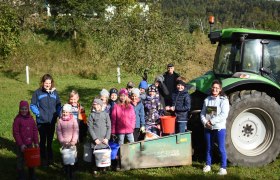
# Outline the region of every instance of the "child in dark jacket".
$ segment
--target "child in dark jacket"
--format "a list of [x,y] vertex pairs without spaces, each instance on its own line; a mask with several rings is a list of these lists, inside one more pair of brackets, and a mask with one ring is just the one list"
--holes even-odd
[[172,95],[172,106],[166,106],[166,110],[168,110],[175,111],[176,117],[176,133],[181,133],[185,132],[186,127],[188,119],[188,113],[190,110],[191,104],[191,100],[189,95],[185,87],[186,85],[182,80],[178,80],[177,83],[177,89]]
[[139,96],[140,96],[140,90],[137,88],[133,88],[131,92],[131,103],[134,108],[135,113],[136,117],[136,123],[133,135],[134,135],[134,140],[135,142],[141,140],[143,139],[139,139],[140,137],[140,133],[144,133],[145,131],[145,119],[144,106]]
[[[34,145],[35,147],[39,147],[38,140],[38,131],[36,126],[35,121],[31,115],[30,116],[29,105],[27,101],[21,101],[19,104],[19,112],[17,116],[15,118],[13,124],[13,135],[15,139],[17,147],[17,170],[19,174],[19,179],[25,179],[24,174],[24,157],[23,152],[24,152],[26,148],[30,148]],[[35,175],[34,168],[29,168],[29,179],[36,179]]]
[[117,102],[118,98],[118,90],[115,88],[111,88],[109,92],[110,94],[109,100],[108,103],[110,106],[109,116],[110,114],[111,116],[112,110],[114,106]]

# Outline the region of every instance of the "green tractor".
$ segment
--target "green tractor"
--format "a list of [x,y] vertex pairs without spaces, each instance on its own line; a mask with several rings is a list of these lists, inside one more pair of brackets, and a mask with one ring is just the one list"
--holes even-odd
[[[189,82],[192,104],[191,117],[190,122],[199,122],[199,114],[203,104],[203,100],[209,95],[211,84],[214,79],[219,79],[223,84],[223,89],[229,99],[230,105],[230,111],[227,120],[227,133],[226,146],[228,155],[228,159],[233,165],[248,166],[263,166],[275,160],[280,152],[280,55],[280,33],[267,31],[238,28],[233,28],[216,31],[212,31],[212,27],[214,22],[209,20],[210,24],[210,29],[209,38],[212,43],[218,43],[214,61],[213,70]],[[191,128],[195,134],[194,125]],[[194,134],[194,143],[196,138]]]

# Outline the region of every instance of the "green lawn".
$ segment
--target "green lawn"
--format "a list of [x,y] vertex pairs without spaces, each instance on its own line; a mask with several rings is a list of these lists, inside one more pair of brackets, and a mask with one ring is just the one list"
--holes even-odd
[[[2,101],[2,106],[0,110],[0,174],[1,180],[6,179],[16,179],[16,167],[15,144],[12,135],[12,123],[14,118],[18,111],[18,104],[20,100],[27,100],[30,102],[31,96],[34,90],[38,87],[40,76],[36,75],[32,75],[28,86],[25,82],[25,78],[24,74],[7,72],[3,73],[0,73],[0,98]],[[153,178],[160,179],[227,179],[280,179],[280,159],[277,159],[276,161],[264,167],[258,168],[253,168],[235,167],[229,166],[228,171],[228,175],[225,177],[218,177],[215,173],[219,168],[218,163],[213,166],[214,172],[204,175],[202,172],[203,163],[197,162],[193,162],[192,166],[147,169],[118,172],[107,172],[106,174],[98,176],[98,178],[117,179],[149,179]],[[86,79],[81,77],[68,75],[68,76],[53,75],[60,96],[63,104],[67,101],[68,95],[72,89],[76,89],[80,94],[80,101],[85,107],[88,114],[92,99],[97,95],[102,88],[106,88],[117,87],[117,88],[124,87],[126,83],[131,80],[137,83],[140,81],[141,77],[131,76],[126,75],[122,77],[122,84],[117,84],[116,80],[115,70],[113,70],[106,75],[98,77],[98,80]],[[59,146],[56,139],[54,143],[55,153],[55,165],[47,168],[38,168],[37,172],[39,179],[63,179],[64,175],[62,169],[60,155],[58,150]],[[80,160],[79,165],[75,174],[76,179],[92,179],[91,170],[91,165]]]

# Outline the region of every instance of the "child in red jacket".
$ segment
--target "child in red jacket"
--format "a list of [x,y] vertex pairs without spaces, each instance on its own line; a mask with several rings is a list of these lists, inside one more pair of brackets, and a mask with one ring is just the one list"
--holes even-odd
[[[35,121],[31,115],[30,116],[29,105],[27,101],[20,101],[19,106],[19,112],[17,116],[15,118],[13,124],[13,136],[15,139],[17,147],[17,170],[19,174],[19,179],[25,179],[24,170],[24,157],[23,153],[26,148],[29,148],[35,146],[35,147],[39,147],[38,142],[38,131],[36,126]],[[35,175],[35,171],[34,168],[29,168],[29,179],[36,179]]]

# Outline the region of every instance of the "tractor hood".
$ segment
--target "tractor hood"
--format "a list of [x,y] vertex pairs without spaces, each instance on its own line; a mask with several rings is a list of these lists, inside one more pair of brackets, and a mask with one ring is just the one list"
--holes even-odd
[[269,77],[265,77],[260,75],[246,72],[237,72],[232,75],[233,76],[228,78],[220,77],[216,77],[212,70],[203,75],[187,83],[188,87],[188,91],[190,95],[196,91],[198,91],[204,94],[210,94],[210,91],[213,80],[218,79],[222,82],[223,86],[223,89],[225,92],[231,89],[240,85],[249,84],[266,84],[274,87],[280,90],[280,86],[269,79]]

